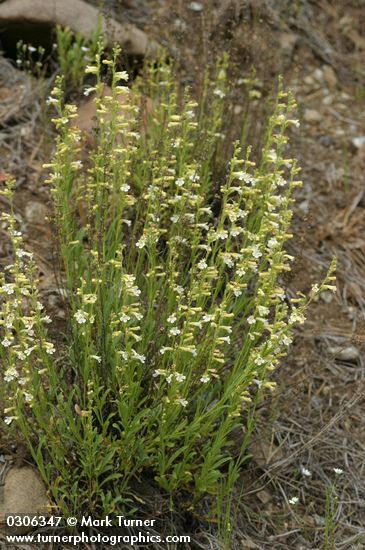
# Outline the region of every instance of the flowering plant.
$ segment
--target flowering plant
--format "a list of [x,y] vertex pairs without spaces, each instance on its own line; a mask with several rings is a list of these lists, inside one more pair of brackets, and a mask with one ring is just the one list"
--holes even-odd
[[[168,493],[189,489],[196,500],[205,493],[218,493],[225,477],[233,483],[252,427],[252,414],[260,394],[276,387],[270,377],[292,341],[294,326],[305,321],[304,311],[316,294],[331,286],[333,264],[326,280],[309,294],[287,301],[280,281],[293,259],[284,248],[290,235],[292,192],[299,183],[296,162],[284,157],[287,127],[298,122],[290,118],[295,103],[280,85],[259,163],[250,159],[250,148],[235,141],[229,161],[218,178],[212,168],[221,144],[225,99],[228,89],[226,60],[221,60],[198,105],[186,90],[181,98],[171,65],[163,62],[147,68],[147,78],[137,79],[132,91],[125,85],[128,75],[116,68],[119,52],[116,48],[113,60],[103,59],[101,49],[85,72],[95,78],[95,84],[85,92],[96,94],[96,147],[86,161],[81,159],[80,131],[73,122],[77,115],[76,106],[65,104],[60,77],[48,103],[56,110],[57,143],[49,178],[69,309],[69,332],[66,353],[49,341],[45,325],[49,322],[39,301],[35,263],[23,249],[13,214],[4,214],[14,248],[15,261],[1,277],[1,355],[5,378],[6,423],[19,426],[57,505],[69,513],[82,509],[106,514],[129,502],[134,477],[148,475]],[[239,428],[247,433],[242,448],[234,450],[234,436]],[[107,94],[101,76],[104,66],[112,86]],[[145,113],[145,93],[153,99],[153,112]],[[4,192],[11,198],[12,182]]]

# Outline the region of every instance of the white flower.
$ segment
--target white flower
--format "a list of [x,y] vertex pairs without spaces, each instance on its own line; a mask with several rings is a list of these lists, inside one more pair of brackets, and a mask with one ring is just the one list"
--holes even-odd
[[210,377],[207,375],[203,375],[200,379],[200,380],[202,383],[206,383],[210,381]]
[[213,92],[214,95],[222,99],[223,97],[224,99],[225,95],[224,91],[223,91],[219,89],[215,89]]
[[240,269],[237,269],[237,275],[241,277],[242,276],[246,274],[246,270],[242,268],[238,268]]
[[53,343],[45,342],[46,350],[45,350],[47,354],[52,355],[55,353],[55,348]]
[[146,239],[143,235],[136,244],[137,248],[142,249],[146,244]]
[[289,499],[288,503],[294,505],[297,504],[299,502],[299,498],[297,497],[291,497],[293,498]]
[[90,93],[92,93],[95,89],[96,88],[88,87],[90,88],[86,88],[83,93],[86,97],[90,95]]
[[181,143],[181,139],[180,138],[176,138],[172,143],[172,146],[175,148],[179,147]]
[[179,187],[180,187],[184,186],[185,182],[184,178],[181,177],[179,178],[175,181],[175,184]]
[[277,154],[275,150],[273,149],[272,149],[268,151],[267,155],[267,159],[272,162],[276,162],[277,160]]
[[75,318],[78,324],[84,324],[86,323],[88,318],[88,314],[85,312],[81,310],[78,310],[74,315]]
[[234,266],[234,262],[231,257],[227,254],[223,254],[221,255],[223,263],[229,267],[233,267]]
[[202,321],[205,322],[209,322],[213,320],[214,316],[211,314],[204,314],[202,318]]
[[194,112],[193,110],[189,110],[187,111],[186,112],[186,117],[189,119],[193,119],[195,115],[194,116]]
[[29,52],[33,53],[37,51],[38,50],[34,47],[30,45],[28,45],[28,48]]
[[118,79],[126,81],[130,80],[129,79],[129,74],[125,71],[120,71],[115,73],[115,78]]
[[81,46],[81,50],[84,52],[87,52],[91,50],[89,48],[85,46]]
[[283,335],[282,338],[282,342],[285,346],[289,346],[292,342],[292,338],[291,338],[287,335]]
[[71,167],[75,169],[81,169],[83,165],[81,161],[79,160],[71,162]]
[[27,255],[27,252],[22,249],[17,249],[16,252],[16,257],[21,258],[22,258]]
[[254,246],[253,248],[252,246],[252,256],[257,259],[261,257],[262,255],[262,254],[259,249],[258,246]]
[[2,341],[2,345],[5,347],[10,347],[10,346],[12,343],[12,341],[5,337]]
[[2,288],[5,293],[9,295],[15,294],[14,293],[14,286],[11,284],[4,284]]
[[334,466],[333,470],[336,475],[340,475],[344,473],[344,471],[342,469],[335,467]]
[[239,288],[234,288],[233,291],[234,296],[238,297],[242,295],[242,290]]
[[176,315],[174,314],[171,315],[167,318],[167,322],[171,324],[175,322],[177,319]]
[[152,375],[155,379],[158,376],[162,376],[166,374],[166,371],[162,369],[156,369],[153,373]]
[[172,327],[169,332],[170,335],[175,336],[179,335],[181,333],[180,329],[179,329],[176,327]]
[[175,285],[175,291],[180,295],[182,295],[184,292],[184,288],[181,286],[177,285],[176,287]]
[[177,398],[177,403],[179,403],[182,407],[186,407],[188,405],[188,401],[187,400],[183,398],[179,398],[178,400]]
[[258,311],[261,316],[265,316],[269,314],[269,308],[265,306],[258,306]]
[[301,472],[303,476],[307,477],[311,477],[312,474],[310,470],[302,466],[301,468]]
[[197,174],[195,173],[189,176],[190,181],[194,182],[194,183],[199,181],[200,180],[200,176]]
[[183,382],[186,378],[186,376],[180,373],[175,373],[175,379],[179,382]]
[[289,318],[289,322],[292,324],[297,323],[302,324],[304,323],[306,319],[303,313],[297,308],[293,308],[292,312]]
[[15,417],[5,417],[4,422],[5,424],[10,425],[13,420],[17,418]]
[[130,189],[130,185],[128,184],[123,184],[122,186],[121,184],[120,190],[124,192],[128,192]]
[[247,323],[250,325],[253,325],[256,321],[254,317],[253,316],[249,316],[247,319]]
[[129,359],[129,355],[128,352],[124,351],[121,351],[119,352],[123,360],[127,361]]
[[25,401],[29,403],[33,401],[33,396],[27,392],[24,392],[24,395]]
[[276,238],[273,238],[269,239],[269,240],[267,244],[268,248],[271,249],[278,244],[278,242]]
[[179,215],[175,215],[171,216],[170,220],[174,223],[177,223],[179,221],[180,217]]
[[90,357],[94,359],[100,364],[102,360],[102,358],[100,356],[93,355]]
[[132,354],[133,358],[137,360],[141,363],[144,364],[146,360],[146,357],[144,355],[140,354],[139,354],[134,350],[132,350]]
[[120,317],[120,319],[119,317],[120,322],[124,323],[128,322],[131,318],[130,316],[125,314],[124,312]]
[[255,362],[256,365],[259,366],[266,363],[265,359],[261,357],[257,357],[254,362]]
[[254,177],[246,172],[242,171],[234,174],[239,180],[244,182],[249,185],[252,185],[256,183],[257,181]]
[[208,265],[205,260],[201,260],[197,265],[197,267],[201,270],[207,269]]
[[18,378],[19,374],[18,373],[14,367],[11,367],[5,371],[4,376],[4,381],[9,382],[10,382],[16,378]]
[[227,239],[228,235],[227,231],[223,230],[219,230],[221,231],[217,231],[216,235],[216,239],[224,240]]

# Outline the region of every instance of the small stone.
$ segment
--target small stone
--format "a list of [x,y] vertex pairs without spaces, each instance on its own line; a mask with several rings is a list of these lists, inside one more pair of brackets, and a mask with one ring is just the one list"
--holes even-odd
[[319,122],[322,118],[322,116],[317,110],[313,109],[307,109],[304,111],[304,115],[303,117],[306,122],[310,123],[314,123]]
[[324,74],[322,70],[323,69],[318,68],[314,70],[313,74],[314,78],[318,81],[322,81],[323,79]]
[[190,2],[190,5],[189,3],[188,8],[192,11],[196,12],[200,12],[204,9],[203,4],[202,4],[199,2]]
[[333,293],[329,291],[323,291],[322,293],[321,291],[320,297],[326,304],[327,302],[327,304],[332,302],[334,297]]
[[326,523],[326,518],[315,513],[313,517],[316,525],[321,527],[325,525]]
[[314,81],[313,77],[309,75],[308,74],[305,78],[304,76],[304,83],[310,86],[313,86],[315,82]]
[[266,504],[271,501],[271,495],[268,491],[264,490],[262,490],[257,492],[257,496],[262,503],[265,504]]
[[329,87],[330,88],[335,88],[337,85],[337,78],[335,73],[332,67],[328,65],[327,65],[323,67],[323,76],[326,83]]
[[313,396],[311,400],[311,404],[313,408],[318,409],[322,408],[323,404],[322,399],[319,397],[315,395],[316,396]]
[[187,29],[187,25],[185,21],[181,19],[177,18],[176,20],[175,18],[174,24],[175,28],[181,31],[181,32],[185,32]]
[[26,205],[25,210],[25,217],[28,223],[40,224],[44,222],[46,217],[48,213],[48,209],[43,203],[35,201],[31,201]]
[[324,146],[324,147],[328,147],[332,146],[334,142],[333,141],[332,137],[327,135],[322,135],[324,136],[320,136],[318,140],[320,144]]
[[333,103],[333,99],[332,95],[325,95],[327,96],[323,97],[322,102],[324,105],[331,105]]
[[356,347],[351,345],[347,346],[338,346],[334,345],[327,348],[328,353],[334,356],[335,359],[342,361],[356,363],[359,358],[359,351]]
[[356,149],[361,149],[365,147],[365,136],[360,136],[352,138],[351,142]]
[[280,33],[279,40],[280,46],[286,55],[291,55],[297,43],[299,38],[297,34],[284,32]]
[[308,199],[307,199],[299,203],[298,207],[303,213],[308,214],[310,206],[310,203]]
[[[7,514],[15,515],[26,514],[32,517],[46,512],[49,502],[47,496],[45,487],[37,471],[33,468],[29,466],[23,467],[11,467],[6,476],[2,494],[2,499],[0,496],[0,523],[4,525]],[[23,534],[28,532],[33,528],[28,526],[16,527],[16,532],[13,527],[10,532],[18,534]]]

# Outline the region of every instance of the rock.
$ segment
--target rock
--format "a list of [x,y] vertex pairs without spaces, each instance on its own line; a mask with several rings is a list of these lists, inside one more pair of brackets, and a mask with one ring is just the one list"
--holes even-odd
[[310,201],[307,199],[298,204],[298,208],[303,212],[306,214],[308,214],[310,207]]
[[323,97],[322,102],[323,104],[327,106],[332,104],[333,102],[333,96],[331,95],[327,95]]
[[315,82],[315,81],[311,75],[308,75],[304,77],[304,83],[308,85],[309,86],[314,86]]
[[[99,10],[95,7],[81,0],[7,0],[0,4],[0,25],[3,29],[12,25],[20,25],[25,23],[36,26],[41,25],[55,26],[58,24],[64,27],[68,27],[73,31],[79,33],[88,39],[92,37],[94,31],[98,24]],[[106,38],[110,44],[119,43],[125,52],[138,55],[144,55],[149,51],[155,51],[157,45],[151,41],[144,32],[133,25],[128,23],[121,23],[102,17],[102,27]]]
[[315,395],[315,396],[312,397],[311,402],[312,407],[316,409],[319,409],[323,407],[323,402],[321,398]]
[[360,136],[352,138],[351,142],[354,147],[356,150],[365,149],[365,136]]
[[[44,485],[39,475],[35,469],[29,466],[24,467],[11,467],[6,476],[3,488],[3,493],[0,498],[0,523],[4,526],[7,514],[17,515],[22,514],[26,514],[31,516],[46,513],[49,503]],[[11,528],[11,533],[21,534],[29,532],[32,528],[23,526],[23,527]]]
[[296,45],[298,41],[299,37],[297,34],[292,33],[282,32],[279,37],[279,41],[280,47],[285,55],[291,56]]
[[304,111],[304,115],[303,117],[306,122],[310,123],[314,123],[318,122],[322,119],[322,115],[317,110],[313,109],[307,109]]
[[261,503],[266,504],[271,501],[271,494],[267,491],[263,489],[263,490],[257,492],[256,494]]
[[29,223],[36,224],[40,224],[44,222],[46,217],[49,212],[46,206],[42,203],[35,201],[31,201],[26,205],[24,214],[26,219]]
[[282,449],[271,442],[270,443],[261,438],[260,440],[253,440],[249,445],[249,452],[252,456],[252,460],[260,467],[265,467],[269,464],[282,460],[284,457]]
[[359,359],[360,356],[359,351],[356,347],[351,345],[347,346],[332,345],[327,348],[328,353],[330,353],[336,359],[342,361],[356,363]]
[[332,302],[334,298],[334,294],[332,292],[328,291],[324,291],[320,293],[320,298],[327,304]]
[[315,69],[313,73],[313,77],[319,82],[321,82],[323,79],[324,74],[322,70],[323,69],[318,68],[316,69]]
[[335,88],[337,85],[337,78],[335,73],[332,67],[328,65],[327,65],[323,67],[323,77],[325,81],[329,88]]
[[320,144],[324,146],[325,147],[330,147],[335,144],[331,136],[325,135],[322,136],[320,136],[318,140]]
[[188,6],[188,8],[192,11],[197,12],[201,12],[204,8],[204,6],[199,2],[190,2]]

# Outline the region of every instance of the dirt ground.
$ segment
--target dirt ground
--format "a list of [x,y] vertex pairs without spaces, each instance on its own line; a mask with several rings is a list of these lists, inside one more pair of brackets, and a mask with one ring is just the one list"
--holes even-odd
[[[193,87],[201,76],[201,68],[212,61],[216,52],[229,51],[232,61],[232,79],[246,78],[254,66],[256,71],[256,87],[264,101],[275,87],[278,75],[283,73],[285,86],[292,89],[297,100],[301,127],[291,134],[289,155],[297,158],[302,169],[303,187],[297,191],[292,240],[288,249],[296,258],[293,271],[286,282],[288,297],[298,290],[305,292],[323,277],[333,255],[338,257],[337,295],[324,293],[310,309],[307,321],[298,332],[289,354],[276,374],[279,390],[259,410],[258,422],[250,450],[252,457],[243,470],[236,498],[237,509],[233,533],[233,549],[356,549],[365,549],[365,318],[365,171],[365,0],[272,0],[252,1],[115,0],[105,3],[113,16],[136,24],[165,46],[180,63],[182,80]],[[27,79],[2,58],[0,62],[0,179],[5,171],[17,177],[17,204],[19,220],[26,234],[29,247],[34,250],[41,269],[42,290],[52,314],[63,321],[65,315],[56,274],[52,234],[47,219],[48,192],[42,185],[42,164],[50,153],[50,146],[42,122],[41,85],[30,88]],[[326,546],[326,495],[332,490],[334,542]],[[214,535],[204,530],[204,517],[192,547],[218,548]],[[258,144],[263,121],[258,101],[249,128],[249,140]],[[227,116],[238,119],[243,112],[238,97],[233,94]],[[7,240],[0,238],[0,266],[6,263],[9,252]],[[336,474],[334,468],[344,471]]]

